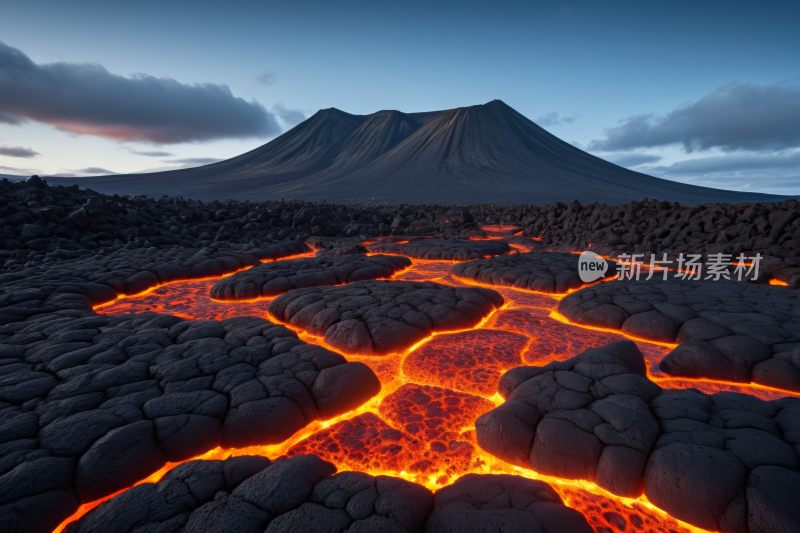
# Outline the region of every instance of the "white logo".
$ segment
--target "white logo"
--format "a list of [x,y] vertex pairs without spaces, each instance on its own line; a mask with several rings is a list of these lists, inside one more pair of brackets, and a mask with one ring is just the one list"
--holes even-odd
[[579,275],[581,280],[586,283],[594,281],[603,277],[608,269],[608,264],[602,257],[595,253],[590,251],[585,251],[579,255]]

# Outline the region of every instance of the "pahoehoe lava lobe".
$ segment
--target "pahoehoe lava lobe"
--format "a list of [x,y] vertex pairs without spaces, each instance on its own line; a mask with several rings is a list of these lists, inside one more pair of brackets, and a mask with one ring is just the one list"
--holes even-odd
[[[622,168],[587,153],[555,137],[501,101],[495,100],[482,105],[425,113],[402,113],[398,111],[381,111],[368,115],[352,115],[333,108],[321,111],[269,143],[238,157],[201,167],[148,174],[106,176],[80,179],[87,186],[103,192],[126,194],[182,195],[200,199],[279,199],[285,197],[315,201],[471,204],[505,204],[567,202],[575,198],[583,202],[602,202],[615,205],[646,197],[686,203],[714,202],[775,201],[786,197],[711,189],[664,180]],[[76,178],[48,178],[70,186]]]
[[479,241],[455,239],[450,240],[446,239],[432,238],[403,243],[387,242],[378,242],[370,244],[366,247],[370,252],[385,253],[429,260],[443,260],[466,261],[478,259],[490,256],[495,256],[509,253],[512,249],[505,242],[497,241]]
[[293,289],[323,286],[340,285],[353,282],[388,277],[411,266],[411,261],[404,257],[386,256],[366,256],[343,254],[279,262],[265,263],[222,279],[211,288],[210,295],[214,300],[246,300],[279,295]]
[[680,344],[663,359],[660,365],[661,371],[674,376],[754,383],[800,392],[800,303],[797,292],[788,288],[734,281],[693,281],[655,278],[649,281],[612,281],[580,290],[564,298],[559,305],[559,312],[576,323],[615,329],[650,340]]
[[471,328],[504,303],[503,297],[493,290],[480,288],[457,288],[429,282],[425,283],[396,281],[361,281],[344,286],[298,289],[290,291],[274,299],[268,307],[270,314],[280,321],[301,328],[314,336],[324,336],[327,344],[346,353],[382,355],[407,349],[433,332],[457,330]]
[[[586,284],[579,277],[577,255],[568,253],[538,252],[529,252],[472,261],[455,265],[450,270],[456,276],[485,284],[511,287],[549,293],[565,293],[572,289],[576,289]],[[612,262],[604,277],[614,276],[614,267]]]
[[434,500],[434,508],[426,523],[426,532],[442,533],[498,531],[519,532],[530,531],[584,533],[590,533],[594,531],[582,514],[563,505],[562,500],[551,486],[542,481],[507,475],[485,475],[469,474],[460,478],[454,483],[437,491]]
[[240,447],[281,442],[314,420],[328,419],[349,411],[376,395],[382,386],[373,372],[363,363],[346,361],[340,354],[301,341],[293,331],[258,317],[239,317],[222,321],[193,321],[154,313],[96,316],[90,310],[61,299],[62,314],[48,313],[0,326],[0,454],[0,531],[48,532],[83,504],[128,487],[161,468],[167,462],[182,461],[218,447]]
[[101,504],[65,529],[65,533],[118,533],[134,531],[198,533],[286,533],[301,531],[311,533],[377,532],[407,533],[478,533],[514,524],[514,531],[546,531],[550,533],[590,533],[592,529],[581,514],[565,506],[556,492],[544,482],[503,475],[468,475],[433,495],[427,488],[399,478],[346,471],[337,473],[334,465],[311,454],[271,462],[266,457],[250,456],[232,457],[224,461],[191,461],[176,467],[155,484],[141,484]]
[[546,474],[564,478],[589,480],[615,494],[634,498],[644,493],[648,500],[674,517],[704,529],[741,532],[800,531],[800,472],[800,399],[788,397],[767,402],[745,394],[725,392],[707,395],[694,389],[664,390],[646,378],[645,359],[632,341],[618,341],[599,348],[590,349],[570,359],[540,367],[517,367],[504,375],[497,390],[507,401],[476,420],[477,441],[483,449],[509,462]]

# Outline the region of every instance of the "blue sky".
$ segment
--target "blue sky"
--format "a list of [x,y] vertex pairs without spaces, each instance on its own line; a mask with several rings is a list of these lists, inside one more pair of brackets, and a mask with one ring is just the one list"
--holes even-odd
[[[92,175],[105,171],[130,172],[193,165],[234,156],[259,146],[321,108],[334,107],[359,115],[387,108],[413,112],[480,104],[498,98],[561,138],[609,160],[660,177],[716,187],[797,195],[800,189],[800,2],[535,2],[407,2],[390,6],[372,2],[133,2],[53,2],[4,0],[0,18],[0,155],[0,173]],[[57,82],[28,84],[18,72]]]

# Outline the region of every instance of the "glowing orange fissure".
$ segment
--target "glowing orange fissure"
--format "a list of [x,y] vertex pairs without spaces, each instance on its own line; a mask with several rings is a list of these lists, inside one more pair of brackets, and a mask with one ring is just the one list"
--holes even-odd
[[[678,521],[649,503],[644,496],[634,500],[613,495],[587,481],[552,478],[505,463],[481,450],[475,438],[474,419],[504,400],[481,385],[489,370],[495,380],[506,370],[516,366],[568,359],[592,345],[601,345],[624,337],[637,341],[651,367],[676,345],[634,338],[620,331],[576,325],[555,310],[561,296],[507,287],[489,286],[453,277],[449,270],[454,261],[429,261],[412,259],[412,266],[390,279],[434,281],[454,286],[482,286],[502,292],[507,302],[469,330],[436,332],[402,352],[380,356],[344,354],[349,361],[360,361],[371,367],[382,383],[382,392],[358,408],[330,420],[312,422],[281,444],[234,449],[217,448],[192,459],[224,459],[230,456],[255,454],[275,458],[302,453],[316,453],[341,469],[401,477],[437,489],[468,473],[508,473],[543,480],[553,485],[567,505],[583,513],[595,528],[605,527],[618,531],[620,516],[639,531],[703,531]],[[228,318],[230,312],[269,318],[266,309],[268,298],[247,302],[214,302],[207,295],[214,279],[170,284],[102,306],[104,313],[160,309],[173,315],[179,309],[186,318]],[[754,385],[680,379],[650,374],[651,379],[666,388],[694,387],[706,391],[737,390],[770,399],[788,393]],[[475,384],[461,384],[448,377],[448,365],[458,362],[458,372],[479,376]],[[341,353],[321,339],[286,323],[303,340]],[[65,526],[111,496],[85,504],[55,531],[60,532]],[[137,483],[156,482],[178,463],[171,463]],[[488,368],[486,354],[496,350],[507,351]]]

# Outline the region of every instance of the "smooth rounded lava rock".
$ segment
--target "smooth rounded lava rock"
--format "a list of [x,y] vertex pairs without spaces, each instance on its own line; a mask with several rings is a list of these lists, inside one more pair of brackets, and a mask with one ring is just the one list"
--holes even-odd
[[[505,373],[497,389],[507,401],[476,420],[477,441],[482,448],[508,462],[561,478],[589,480],[617,495],[636,498],[643,493],[650,502],[677,518],[705,530],[763,532],[766,524],[776,524],[776,530],[791,531],[800,529],[800,513],[784,502],[800,500],[800,458],[800,398],[765,401],[746,394],[724,392],[708,395],[693,389],[663,390],[647,378],[644,358],[632,341],[618,341],[600,348],[594,348],[565,361],[553,362],[543,367],[520,367]],[[785,487],[786,493],[770,500],[776,486]]]
[[460,330],[474,327],[485,317],[504,304],[502,295],[490,289],[453,287],[439,284],[396,281],[361,281],[343,286],[296,289],[279,296],[270,303],[268,312],[279,321],[302,329],[314,336],[324,337],[327,344],[346,353],[370,355],[381,355],[405,350],[435,332]]
[[558,311],[574,323],[612,329],[652,341],[680,344],[662,360],[660,367],[662,371],[673,376],[740,382],[752,382],[785,390],[800,391],[800,302],[796,291],[788,288],[734,281],[686,280],[671,278],[665,281],[659,278],[648,281],[612,281],[583,289],[567,296],[559,303]]
[[[450,269],[454,276],[484,284],[511,287],[546,293],[562,294],[585,285],[579,276],[577,255],[568,253],[544,252],[529,252],[476,260],[455,265]],[[606,272],[604,277],[612,276],[614,268],[612,264]]]
[[387,256],[369,256],[344,254],[276,262],[264,263],[222,279],[213,286],[210,292],[211,297],[216,300],[226,301],[247,300],[280,295],[292,289],[322,286],[341,285],[358,281],[390,277],[396,273],[411,266],[411,261],[405,257]]

